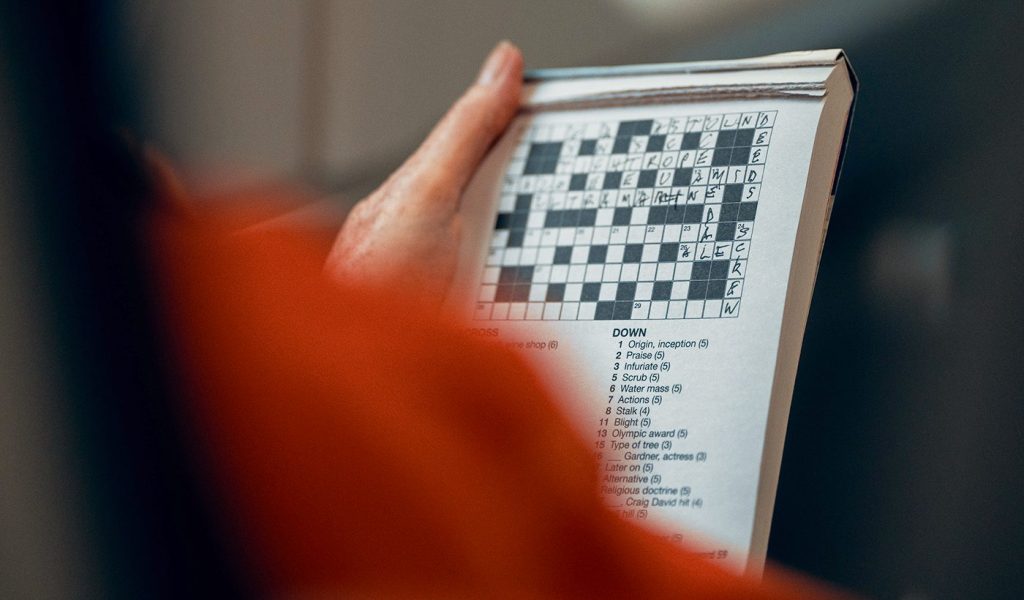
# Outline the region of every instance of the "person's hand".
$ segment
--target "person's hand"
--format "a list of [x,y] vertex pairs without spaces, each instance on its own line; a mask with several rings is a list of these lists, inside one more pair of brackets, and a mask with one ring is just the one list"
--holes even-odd
[[337,237],[327,260],[326,271],[339,279],[375,284],[397,284],[440,302],[452,281],[457,260],[462,224],[460,208],[464,188],[490,147],[506,128],[518,109],[521,88],[523,59],[519,50],[509,42],[501,42],[490,54],[483,66],[477,80],[453,106],[418,149],[380,188],[355,205]]

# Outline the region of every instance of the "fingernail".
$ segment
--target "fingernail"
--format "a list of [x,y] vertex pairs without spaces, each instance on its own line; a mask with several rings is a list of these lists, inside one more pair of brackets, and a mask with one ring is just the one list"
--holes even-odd
[[505,77],[511,63],[512,51],[513,45],[507,41],[501,41],[493,49],[484,63],[477,78],[477,84],[485,86],[491,85]]

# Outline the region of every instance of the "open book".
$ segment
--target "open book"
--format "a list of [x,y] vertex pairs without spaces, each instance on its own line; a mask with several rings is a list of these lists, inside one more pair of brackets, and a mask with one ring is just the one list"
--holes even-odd
[[591,408],[580,427],[599,459],[602,491],[614,510],[697,547],[737,569],[757,573],[763,568],[791,398],[803,334],[856,91],[856,80],[841,50],[822,50],[731,61],[534,71],[528,74],[520,114],[491,152],[467,190],[463,207],[465,223],[461,262],[450,302],[472,317],[480,333],[526,351],[564,386],[579,392]]

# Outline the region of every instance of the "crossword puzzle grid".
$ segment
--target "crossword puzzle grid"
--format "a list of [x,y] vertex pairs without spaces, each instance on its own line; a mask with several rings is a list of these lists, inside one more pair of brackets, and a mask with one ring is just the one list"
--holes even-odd
[[497,217],[475,310],[477,320],[623,320],[737,317],[765,163],[776,114],[772,111],[643,120],[535,125],[525,133],[506,171]]

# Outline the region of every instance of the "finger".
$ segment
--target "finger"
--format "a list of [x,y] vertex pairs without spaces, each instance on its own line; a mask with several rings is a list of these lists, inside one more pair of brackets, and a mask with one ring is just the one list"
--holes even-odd
[[418,195],[428,201],[440,203],[457,203],[464,187],[493,143],[506,128],[518,109],[522,82],[523,59],[518,48],[507,42],[500,42],[484,63],[477,80],[453,106],[410,159],[395,175],[395,180],[404,188],[418,190]]

